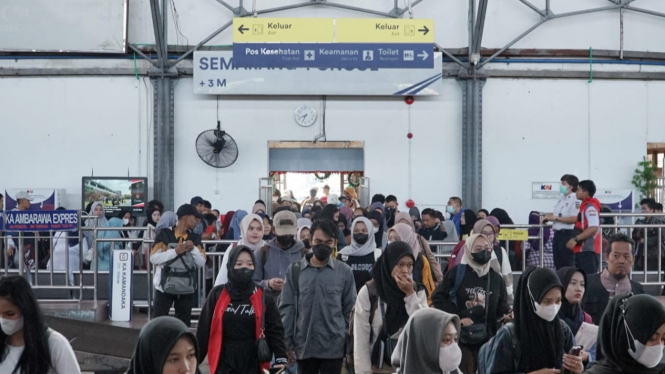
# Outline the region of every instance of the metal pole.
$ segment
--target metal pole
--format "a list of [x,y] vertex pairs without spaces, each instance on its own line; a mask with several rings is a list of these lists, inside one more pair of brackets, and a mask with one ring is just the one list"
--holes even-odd
[[19,265],[18,263],[19,274],[20,276],[24,276],[24,257],[22,252],[23,250],[23,245],[22,232],[19,232],[17,245],[15,247],[15,251],[19,251],[14,255],[19,258],[18,259]]
[[550,8],[551,10],[550,4],[550,0],[546,0],[546,15],[549,15],[550,13]]
[[648,283],[647,275],[647,271],[648,267],[647,262],[648,264],[648,255],[647,251],[648,245],[648,230],[644,229],[644,279],[644,283]]
[[152,265],[150,259],[150,253],[149,252],[148,257],[148,261],[146,261],[147,277],[148,293],[147,297],[148,309],[148,319],[150,320],[152,317],[152,302],[153,286],[153,282]]
[[233,24],[233,21],[229,21],[224,25],[210,35],[195,46],[190,49],[169,65],[174,66],[181,61],[212,39],[227,28]]
[[54,285],[53,278],[53,270],[55,263],[54,259],[55,251],[55,247],[53,241],[53,231],[49,231],[50,239],[50,260],[49,260],[51,265],[50,268],[50,285],[52,286]]
[[98,289],[97,291],[98,269],[98,252],[97,248],[98,228],[98,221],[99,220],[95,219],[94,231],[93,232],[94,238],[93,242],[94,250],[93,254],[94,268],[93,281],[94,289],[93,294],[94,292],[94,301],[97,302],[97,297]]
[[473,38],[474,38],[473,43],[473,53],[478,53],[480,52],[484,30],[486,14],[487,12],[488,0],[480,0],[479,6],[477,14],[477,19],[475,23],[474,33]]
[[[38,236],[39,232],[34,232],[33,234],[34,236],[33,247],[35,259],[34,263],[35,267],[35,273],[34,284],[35,286],[39,286],[39,251],[38,246],[39,248],[39,243],[41,240],[41,236]],[[27,271],[31,276],[31,270],[28,266]]]
[[[65,231],[65,247],[66,251],[65,253],[66,267],[66,271],[65,282],[66,286],[70,286],[70,261],[69,256],[70,252],[69,239],[69,233]],[[54,260],[52,254],[51,260],[51,264],[52,264],[51,268],[52,272],[51,273],[51,277],[53,276]],[[51,280],[52,285],[53,284],[53,280]],[[80,242],[79,244],[79,249],[80,247]],[[79,251],[80,253],[80,248]]]
[[[540,268],[544,267],[544,228],[541,220],[539,231],[540,239]],[[525,257],[524,255],[523,253],[523,257]]]
[[619,58],[623,60],[624,50],[624,17],[623,8],[621,8],[620,11],[620,54]]
[[658,275],[659,279],[657,280],[661,281],[662,279],[662,231],[662,227],[659,227],[658,230]]
[[158,66],[157,62],[154,61],[148,56],[140,50],[132,45],[133,44],[128,44],[129,48],[131,49],[142,57],[153,65],[153,66],[158,67]]
[[80,210],[78,212],[78,225],[79,231],[78,229],[79,245],[79,302],[83,301],[82,300],[83,288],[83,258],[85,255],[83,252],[83,243],[84,237],[81,230],[82,224],[82,214]]
[[165,72],[164,71],[166,56],[164,56],[164,50],[163,46],[165,42],[163,38],[164,34],[161,29],[163,24],[162,22],[162,18],[160,14],[159,4],[156,2],[159,0],[150,0],[151,14],[152,21],[153,25],[153,29],[155,36],[155,40],[156,48],[158,56],[158,63],[161,73]]
[[513,45],[522,39],[527,35],[547,21],[549,19],[543,18],[543,19],[527,30],[523,33],[487,59],[478,65],[478,68],[480,68],[501,54]]
[[166,67],[166,62],[168,59],[168,15],[169,11],[168,6],[168,0],[162,0],[161,3],[162,28],[161,30],[163,34],[162,40],[163,42],[161,46],[163,49],[164,63],[163,67]]
[[542,17],[544,16],[543,12],[527,0],[520,0],[521,2],[531,9],[537,13]]
[[473,51],[473,34],[474,30],[475,8],[475,0],[469,0],[469,4],[468,27],[468,56],[470,62]]

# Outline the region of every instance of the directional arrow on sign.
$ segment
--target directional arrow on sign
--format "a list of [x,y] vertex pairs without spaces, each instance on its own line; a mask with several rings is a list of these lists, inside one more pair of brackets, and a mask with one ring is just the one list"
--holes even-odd
[[423,61],[427,59],[429,55],[428,54],[426,51],[423,51],[423,53],[417,55],[418,57],[422,57]]
[[249,28],[244,28],[244,24],[242,24],[238,29],[238,31],[242,34],[244,34],[244,31],[249,31]]
[[428,31],[429,33],[429,28],[428,30],[427,26],[423,26],[423,29],[420,29],[417,31],[422,32],[423,32],[423,35],[427,35]]

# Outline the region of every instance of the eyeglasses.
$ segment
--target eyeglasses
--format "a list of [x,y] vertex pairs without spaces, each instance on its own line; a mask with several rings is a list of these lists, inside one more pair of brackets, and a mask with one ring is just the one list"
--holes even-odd
[[492,231],[490,232],[488,231],[482,231],[481,234],[485,236],[493,236],[496,234]]

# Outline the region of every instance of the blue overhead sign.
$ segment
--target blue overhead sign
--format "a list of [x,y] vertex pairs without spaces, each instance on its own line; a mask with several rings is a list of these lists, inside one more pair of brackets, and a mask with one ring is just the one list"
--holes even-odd
[[4,212],[4,230],[13,232],[28,231],[70,231],[78,229],[78,212],[73,210],[72,211],[64,210],[58,210],[54,211],[8,211]]
[[397,69],[431,69],[434,65],[434,45],[430,43],[413,43],[409,44],[399,43],[235,43],[233,47],[233,60],[234,66],[246,68],[354,68],[382,69],[386,68]]

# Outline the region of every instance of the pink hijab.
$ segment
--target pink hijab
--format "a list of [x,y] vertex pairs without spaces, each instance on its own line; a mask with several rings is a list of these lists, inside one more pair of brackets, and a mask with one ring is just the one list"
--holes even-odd
[[422,249],[421,244],[419,240],[417,235],[409,225],[402,223],[398,223],[388,230],[388,234],[390,235],[390,232],[393,231],[399,236],[400,240],[407,243],[411,248],[415,258],[420,254]]
[[353,211],[349,208],[345,206],[344,206],[340,208],[340,214],[344,215],[347,220],[348,224],[350,225],[353,220]]

